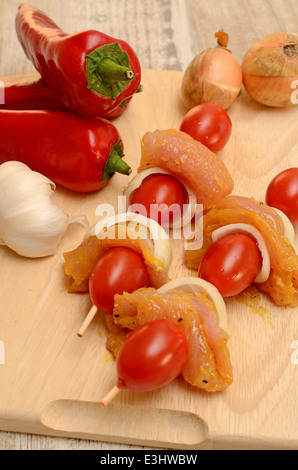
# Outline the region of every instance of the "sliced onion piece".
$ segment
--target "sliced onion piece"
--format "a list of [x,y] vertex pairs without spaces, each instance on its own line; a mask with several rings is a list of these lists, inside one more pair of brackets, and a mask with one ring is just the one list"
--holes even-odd
[[171,246],[169,237],[165,230],[155,221],[142,215],[131,212],[125,212],[114,216],[110,216],[102,219],[90,228],[85,237],[86,238],[90,236],[96,236],[99,238],[106,238],[106,230],[116,225],[126,225],[128,236],[134,239],[138,238],[145,239],[152,244],[154,257],[162,262],[165,268],[168,269],[171,262]]
[[212,241],[215,242],[219,239],[230,234],[238,233],[242,233],[250,235],[254,238],[262,256],[262,267],[260,272],[256,278],[254,282],[258,283],[262,283],[266,281],[269,277],[270,271],[270,258],[268,250],[264,239],[261,233],[254,227],[249,224],[236,223],[224,226],[217,229],[212,232]]
[[284,237],[288,239],[290,243],[294,246],[295,242],[295,231],[294,227],[289,219],[285,213],[278,209],[273,207],[270,207],[275,210],[275,211],[281,218],[283,222],[284,226]]
[[175,290],[182,291],[186,293],[191,293],[196,295],[202,292],[207,292],[209,300],[213,302],[217,311],[219,323],[219,327],[227,331],[227,312],[225,303],[223,298],[215,286],[208,282],[200,278],[187,276],[180,278],[174,279],[168,282],[158,289],[158,292],[165,294]]
[[190,188],[190,187],[180,180],[170,172],[158,167],[154,167],[140,172],[135,175],[130,182],[124,193],[127,199],[127,205],[126,209],[129,210],[129,208],[134,191],[139,188],[144,179],[153,174],[165,174],[173,177],[177,179],[184,187],[187,193],[188,197],[187,204],[184,205],[182,217],[175,218],[169,226],[175,229],[178,229],[185,225],[189,223],[193,217],[195,213],[197,200],[195,194]]

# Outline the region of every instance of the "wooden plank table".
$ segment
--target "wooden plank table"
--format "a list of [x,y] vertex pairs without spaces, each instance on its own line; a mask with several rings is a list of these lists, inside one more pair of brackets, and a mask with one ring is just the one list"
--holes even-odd
[[[196,53],[214,45],[214,32],[222,28],[230,34],[229,45],[237,59],[241,61],[248,47],[261,37],[274,31],[296,33],[298,29],[298,3],[294,0],[272,0],[268,1],[258,0],[227,0],[219,2],[215,0],[137,0],[100,0],[96,2],[73,0],[35,0],[34,5],[48,13],[50,17],[66,31],[72,32],[84,29],[98,29],[106,33],[126,40],[133,46],[139,57],[144,70],[150,69],[169,72],[154,75],[149,71],[145,73],[144,78],[147,86],[155,87],[158,76],[165,87],[169,82],[172,92],[177,92],[180,75]],[[132,445],[125,445],[121,443],[109,443],[72,438],[42,436],[9,431],[0,432],[0,449],[13,450],[65,449],[69,450],[80,449],[89,450],[120,449],[143,449],[148,448]],[[19,2],[14,0],[2,0],[0,4],[0,17],[1,25],[0,42],[1,76],[32,71],[32,65],[25,57],[16,37],[14,27],[14,19]],[[168,102],[164,117],[170,125],[177,126],[179,115],[169,116]],[[288,154],[291,153],[289,141],[292,147],[297,144],[293,132],[289,134]],[[233,176],[239,176],[243,169],[236,162]],[[228,165],[235,163],[233,154],[228,152],[226,156]],[[278,156],[275,152],[275,165],[269,169],[273,174],[278,165]],[[127,129],[123,120],[119,120],[119,131]],[[266,171],[265,159],[261,163],[262,174]],[[291,125],[294,126],[295,118],[292,111],[290,118]],[[233,112],[236,119],[239,108],[235,107]],[[162,101],[158,101],[158,113],[162,107]],[[245,188],[249,188],[249,177],[245,182]],[[152,116],[148,117],[151,126],[153,125]],[[145,128],[139,125],[138,129],[141,133]],[[251,174],[250,178],[257,178],[257,174]],[[257,196],[261,196],[261,188],[259,188]],[[132,129],[133,121],[127,122]],[[244,143],[240,149],[245,150]],[[134,149],[129,148],[130,155]],[[170,71],[174,72],[170,79]],[[152,104],[151,112],[155,111]]]

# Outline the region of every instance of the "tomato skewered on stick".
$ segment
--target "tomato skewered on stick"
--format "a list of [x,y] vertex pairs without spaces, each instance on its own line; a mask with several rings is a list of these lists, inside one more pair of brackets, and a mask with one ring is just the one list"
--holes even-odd
[[166,319],[158,319],[146,323],[135,329],[126,339],[122,345],[117,356],[116,363],[116,367],[118,375],[118,380],[117,385],[102,399],[101,404],[105,406],[124,388],[139,392],[147,392],[160,388],[173,380],[181,373],[185,366],[188,359],[188,344],[186,336],[184,332],[172,322]]
[[262,268],[262,255],[255,241],[249,235],[238,233],[223,236],[211,245],[205,254],[199,266],[198,275],[205,280],[213,284],[219,291],[223,297],[228,297],[236,295],[244,290],[253,283]]
[[114,304],[114,295],[126,292],[130,293],[139,288],[149,286],[150,281],[147,269],[143,258],[140,254],[129,248],[123,246],[111,247],[100,257],[91,274],[89,280],[89,292],[93,305],[86,317],[78,333],[81,338],[99,309],[107,313],[112,313]]
[[[179,180],[173,176],[166,174],[156,173],[148,176],[144,179],[139,187],[133,192],[131,200],[131,211],[138,212],[138,206],[141,205],[144,210],[144,215],[151,218],[163,226],[171,223],[176,216],[180,216],[183,211],[183,205],[187,203],[187,198],[185,188]],[[179,214],[174,214],[177,209],[179,210]]]

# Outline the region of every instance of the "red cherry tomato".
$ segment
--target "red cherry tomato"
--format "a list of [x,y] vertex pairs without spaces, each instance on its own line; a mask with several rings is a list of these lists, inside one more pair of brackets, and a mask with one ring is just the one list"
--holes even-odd
[[215,153],[223,149],[227,143],[230,137],[232,129],[232,124],[229,116],[225,110],[216,104],[210,103],[202,103],[190,109],[183,118],[180,128],[180,130],[188,134],[196,140],[200,142]]
[[118,376],[118,387],[132,390],[140,392],[145,392],[159,388],[165,385],[176,378],[182,371],[188,359],[188,346],[187,339],[184,332],[180,328],[170,321],[166,319],[157,319],[142,325],[135,330],[130,334],[122,345],[117,356],[116,364]]
[[265,198],[267,205],[274,207],[280,210],[285,213],[292,223],[294,225],[298,224],[298,168],[293,167],[285,170],[278,174],[270,183],[267,189]]
[[[146,177],[138,188],[133,193],[131,200],[131,206],[135,204],[141,204],[144,208],[144,212],[141,214],[153,219],[162,225],[166,225],[171,222],[178,216],[182,215],[183,205],[187,203],[187,198],[185,189],[182,183],[173,176],[164,174],[153,174]],[[136,208],[130,210],[141,213],[142,212]]]
[[236,295],[244,290],[253,282],[260,271],[262,266],[262,256],[254,240],[245,234],[231,234],[221,238],[212,244],[207,251],[204,256],[199,267],[199,276],[212,284],[216,287],[223,297],[228,297]]
[[108,313],[112,312],[114,305],[114,295],[126,292],[130,293],[141,287],[148,287],[150,282],[148,272],[142,256],[131,249],[126,247],[114,247],[109,249],[100,257],[91,274],[89,280],[89,291],[92,302],[98,309]]

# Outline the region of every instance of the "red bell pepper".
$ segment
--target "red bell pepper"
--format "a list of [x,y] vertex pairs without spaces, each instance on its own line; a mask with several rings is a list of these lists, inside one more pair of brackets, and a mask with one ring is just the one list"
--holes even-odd
[[[50,88],[41,77],[38,72],[30,72],[24,74],[0,77],[1,92],[4,98],[2,103],[0,99],[0,109],[15,110],[46,110],[69,111],[55,91]],[[112,119],[118,117],[124,112],[132,98],[132,96],[125,100],[115,109],[106,116],[106,119]]]
[[131,168],[123,159],[123,143],[116,127],[108,120],[101,118],[88,118],[74,113],[42,110],[38,111],[22,111],[0,110],[0,164],[13,160],[19,161],[27,165],[33,170],[43,174],[57,184],[73,191],[86,193],[98,190],[104,187],[116,171],[126,175],[131,173]]
[[67,108],[79,114],[92,117],[105,117],[134,94],[139,89],[141,77],[141,68],[137,55],[127,42],[113,38],[101,32],[94,30],[80,32],[73,34],[64,33],[46,14],[26,3],[21,3],[16,18],[16,29],[17,35],[26,55],[35,67],[49,87],[56,91],[58,95]]

